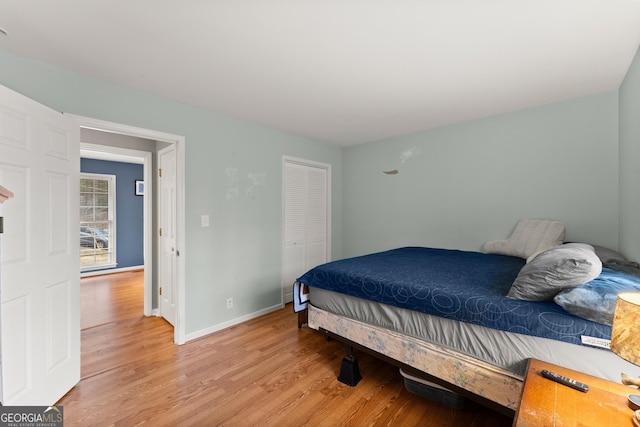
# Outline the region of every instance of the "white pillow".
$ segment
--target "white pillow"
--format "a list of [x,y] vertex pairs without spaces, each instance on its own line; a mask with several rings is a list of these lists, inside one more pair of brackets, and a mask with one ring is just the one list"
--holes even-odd
[[483,251],[487,253],[493,253],[514,256],[527,259],[562,243],[564,239],[566,231],[564,224],[557,221],[533,219],[527,219],[519,221],[511,235],[508,239],[488,242],[483,245]]

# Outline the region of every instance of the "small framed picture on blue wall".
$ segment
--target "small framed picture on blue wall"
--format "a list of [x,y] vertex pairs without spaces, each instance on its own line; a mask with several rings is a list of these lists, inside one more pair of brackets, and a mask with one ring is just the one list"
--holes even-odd
[[139,196],[143,196],[144,194],[144,181],[142,180],[136,180],[135,183],[135,194]]

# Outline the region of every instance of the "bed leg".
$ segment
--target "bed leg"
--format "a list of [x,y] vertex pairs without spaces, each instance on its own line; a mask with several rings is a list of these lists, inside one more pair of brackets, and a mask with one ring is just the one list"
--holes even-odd
[[298,328],[301,329],[303,325],[304,325],[308,323],[308,309],[305,309],[305,310],[298,312]]
[[350,386],[356,386],[358,382],[362,379],[359,369],[357,359],[353,356],[352,352],[353,348],[351,346],[347,346],[347,354],[342,361],[339,375],[338,380],[343,383]]

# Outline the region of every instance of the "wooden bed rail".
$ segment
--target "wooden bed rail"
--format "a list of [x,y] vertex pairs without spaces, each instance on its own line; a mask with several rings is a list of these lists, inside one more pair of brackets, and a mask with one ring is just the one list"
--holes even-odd
[[371,354],[410,373],[443,386],[469,399],[509,416],[515,416],[523,385],[523,378],[511,372],[458,352],[403,334],[327,312],[309,305],[308,316],[308,325],[328,337],[335,339],[361,351]]

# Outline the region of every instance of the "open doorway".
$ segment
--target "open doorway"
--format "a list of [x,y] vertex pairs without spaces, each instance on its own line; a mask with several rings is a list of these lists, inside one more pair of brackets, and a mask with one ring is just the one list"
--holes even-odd
[[159,209],[159,197],[153,197],[157,182],[156,153],[168,147],[175,148],[175,187],[176,196],[174,200],[175,218],[175,246],[176,250],[175,271],[172,272],[175,292],[173,296],[175,309],[174,332],[174,342],[182,345],[185,341],[184,316],[185,278],[184,267],[185,263],[184,252],[179,250],[184,247],[185,224],[184,219],[184,160],[185,142],[184,137],[141,128],[72,115],[80,124],[81,132],[98,132],[115,134],[144,139],[153,142],[152,149],[139,149],[140,147],[106,145],[98,143],[82,144],[82,155],[103,156],[114,158],[142,160],[144,165],[144,189],[145,193],[144,208],[144,229],[144,316],[161,315],[159,301],[159,283],[166,282],[166,278],[160,277],[164,273],[158,268],[160,256],[155,226]]
[[[145,297],[145,269],[152,269],[152,263],[145,264],[144,248],[145,225],[153,220],[143,210],[145,201],[153,205],[152,194],[138,191],[137,182],[144,183],[145,168],[150,167],[155,141],[81,128],[80,137],[80,218],[81,326],[82,330],[120,321],[123,315],[136,317],[152,315],[152,301]],[[126,304],[119,300],[124,290],[120,280],[116,282],[117,286],[112,284],[114,277],[123,275],[137,278],[126,282]],[[152,275],[147,274],[147,295],[152,296]],[[139,150],[123,149],[116,145],[135,147]],[[134,297],[138,297],[139,301],[128,301]]]
[[[141,253],[133,257],[136,263],[123,262],[123,256],[117,257],[118,264],[105,269],[97,268],[82,272],[82,277],[108,273],[121,272],[128,268],[133,269],[142,267],[145,271],[144,280],[145,289],[144,296],[144,316],[153,315],[153,284],[154,280],[153,265],[153,239],[149,239],[153,229],[154,198],[152,180],[154,167],[153,160],[156,142],[151,140],[90,129],[81,128],[81,176],[87,172],[113,173],[119,189],[114,197],[115,211],[120,212],[114,216],[117,231],[113,237],[121,236],[129,239],[128,241],[118,238],[109,240],[109,251],[122,255],[116,248],[125,244],[136,247]],[[135,236],[121,234],[132,220],[139,223],[139,216],[142,216],[142,230],[135,230]],[[136,196],[133,191],[137,190],[133,178],[144,181],[148,190],[142,197]],[[136,208],[128,207],[122,204],[136,202]],[[123,182],[123,177],[130,178],[132,182]],[[122,194],[130,189],[130,194]]]

